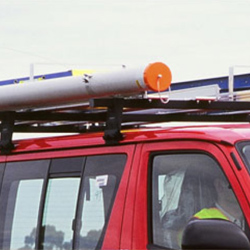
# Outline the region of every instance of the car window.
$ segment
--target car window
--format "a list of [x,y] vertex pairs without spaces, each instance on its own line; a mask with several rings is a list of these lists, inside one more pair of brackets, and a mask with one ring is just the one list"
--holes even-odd
[[[50,161],[44,160],[40,161],[19,162],[11,163],[7,163],[6,165],[1,192],[0,215],[0,239],[2,239],[0,243],[0,249],[18,249],[25,246],[35,246],[35,239],[36,231],[39,215],[39,211],[43,186]],[[28,237],[31,233],[34,237]]]
[[245,225],[243,216],[241,210],[229,183],[225,177],[218,163],[211,157],[206,154],[198,153],[181,153],[179,154],[165,154],[155,155],[153,158],[152,171],[153,169],[152,182],[152,234],[154,244],[170,248],[177,249],[181,249],[181,243],[182,233],[187,223],[191,218],[204,217],[204,213],[210,213],[212,217],[215,214],[220,217],[225,215],[225,218],[234,222],[244,229]]
[[5,169],[1,168],[0,173],[3,173],[0,201],[0,249],[8,250],[29,249],[46,249],[55,250],[59,249],[63,250],[76,249],[92,249],[101,248],[104,235],[115,198],[126,162],[127,156],[125,154],[104,155],[81,157],[74,157],[53,159],[32,161],[27,161],[7,163]]
[[75,249],[91,249],[100,248],[104,230],[107,225],[108,218],[111,212],[112,206],[121,178],[126,160],[126,155],[115,155],[109,156],[106,155],[102,156],[96,156],[88,157],[86,163],[79,202],[79,206],[77,218]]
[[42,239],[42,249],[59,248],[64,249],[68,247],[71,249],[72,247],[73,235],[72,224],[75,217],[78,192],[80,181],[80,177],[72,177],[70,178],[54,178],[49,180],[44,208],[43,218],[41,231]]

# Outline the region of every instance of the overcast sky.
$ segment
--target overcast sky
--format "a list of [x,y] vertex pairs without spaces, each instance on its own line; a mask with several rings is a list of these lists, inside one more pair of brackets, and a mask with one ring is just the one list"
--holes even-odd
[[[173,81],[180,81],[228,75],[229,66],[237,65],[249,66],[244,68],[244,72],[250,72],[250,0],[122,0],[0,0],[0,80],[15,78],[29,75],[29,67],[32,62],[35,66],[35,74],[63,71],[73,68],[94,68],[125,65],[138,65],[161,60],[169,66],[173,74]],[[236,72],[242,72],[241,68],[237,67]]]

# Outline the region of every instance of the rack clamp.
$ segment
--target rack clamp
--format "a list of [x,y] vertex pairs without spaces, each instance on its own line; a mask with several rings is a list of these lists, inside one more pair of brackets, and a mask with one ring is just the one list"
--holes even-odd
[[123,136],[121,132],[122,115],[123,109],[123,99],[121,98],[116,98],[112,99],[108,106],[107,114],[106,127],[105,127],[103,139],[104,139],[107,145],[112,145],[116,144],[123,139]]
[[107,107],[106,126],[105,126],[103,139],[105,140],[107,146],[108,145],[114,145],[118,143],[124,138],[124,136],[121,132],[122,120],[123,109],[124,99],[122,98],[109,98],[107,99],[94,99],[90,100],[90,105],[93,107]]
[[14,129],[15,119],[15,114],[17,114],[13,111],[5,111],[7,112],[2,112],[0,113],[1,127],[1,135],[0,146],[1,154],[9,154],[15,147],[13,143],[12,142],[12,137]]

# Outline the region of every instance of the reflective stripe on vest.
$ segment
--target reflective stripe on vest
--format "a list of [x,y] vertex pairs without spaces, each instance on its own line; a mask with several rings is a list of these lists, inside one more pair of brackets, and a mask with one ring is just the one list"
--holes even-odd
[[203,209],[194,215],[195,218],[202,219],[222,219],[229,220],[229,218],[222,213],[219,209],[215,208],[205,208]]

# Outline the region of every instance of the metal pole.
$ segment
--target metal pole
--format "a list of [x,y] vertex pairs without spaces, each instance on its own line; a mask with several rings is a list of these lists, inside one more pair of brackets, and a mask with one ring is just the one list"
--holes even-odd
[[34,81],[34,63],[31,63],[30,66],[30,79],[29,77],[30,82]]
[[229,100],[232,101],[234,100],[234,68],[233,66],[229,68],[229,73],[228,86]]

